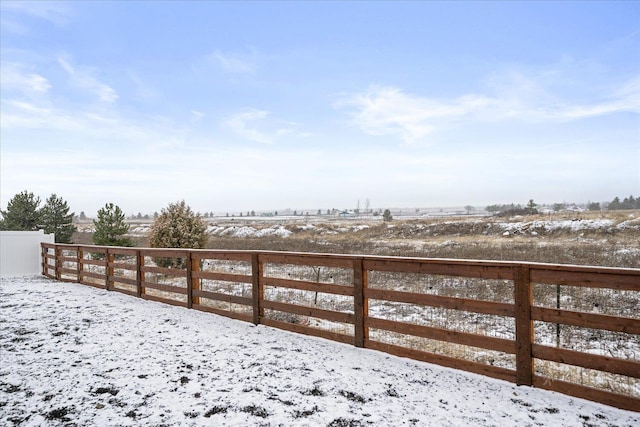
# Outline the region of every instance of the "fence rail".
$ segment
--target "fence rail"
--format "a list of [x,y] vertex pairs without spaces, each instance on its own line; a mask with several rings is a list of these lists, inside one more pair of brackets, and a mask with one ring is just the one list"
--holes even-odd
[[[42,274],[55,280],[76,282],[149,300],[176,305],[372,349],[480,374],[525,385],[547,389],[633,411],[640,411],[640,269],[632,269],[512,262],[410,258],[273,252],[126,248],[42,243]],[[181,268],[159,267],[158,258],[180,260]]]

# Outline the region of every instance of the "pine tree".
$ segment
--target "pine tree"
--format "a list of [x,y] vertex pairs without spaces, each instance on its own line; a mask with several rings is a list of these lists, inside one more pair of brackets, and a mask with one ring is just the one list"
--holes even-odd
[[622,208],[622,204],[620,201],[619,197],[616,196],[609,204],[608,206],[608,210],[618,210]]
[[57,197],[56,194],[52,194],[46,201],[41,211],[41,223],[42,227],[46,233],[55,233],[55,243],[71,243],[71,238],[76,228],[73,224],[74,213],[69,213],[69,206],[61,197]]
[[388,222],[392,221],[392,215],[389,209],[385,209],[384,213],[383,214],[383,220],[384,222]]
[[633,196],[633,195],[628,196],[630,197],[625,197],[621,205],[621,209],[635,209],[636,207],[636,200]]
[[537,204],[535,203],[533,199],[530,199],[525,209],[525,213],[530,215],[537,214],[538,214]]
[[125,216],[119,207],[111,203],[107,203],[104,208],[97,211],[97,219],[93,221],[95,228],[95,232],[93,236],[93,241],[95,245],[112,246],[124,246],[129,247],[133,246],[133,242],[125,236],[129,229],[129,225],[124,222]]
[[[188,205],[183,200],[179,202],[171,204],[165,209],[163,209],[152,225],[149,236],[149,243],[151,247],[160,248],[203,248],[207,241],[206,226],[200,215],[194,213]],[[156,258],[154,260],[158,266],[165,267],[184,268],[185,264],[183,258]]]
[[26,231],[34,231],[39,229],[40,221],[40,212],[38,208],[40,202],[40,198],[25,190],[12,198],[8,203],[6,212],[1,210],[2,218],[0,225],[0,230]]

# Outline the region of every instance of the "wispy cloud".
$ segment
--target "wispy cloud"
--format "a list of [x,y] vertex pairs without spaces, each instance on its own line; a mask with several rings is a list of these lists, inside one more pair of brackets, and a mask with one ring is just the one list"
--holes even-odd
[[238,113],[229,117],[222,122],[223,126],[231,130],[237,135],[248,140],[264,144],[271,144],[279,138],[288,135],[296,134],[301,137],[308,136],[308,135],[296,132],[295,127],[295,123],[270,118],[270,112],[262,110],[253,109]]
[[58,57],[57,61],[63,69],[67,72],[70,77],[70,81],[72,85],[81,89],[96,97],[102,101],[108,103],[114,103],[119,97],[115,89],[97,79],[91,69],[73,66],[69,60],[63,57]]
[[340,100],[336,105],[340,107],[352,108],[351,115],[355,124],[368,134],[373,135],[399,134],[406,143],[411,143],[423,138],[438,128],[443,120],[449,120],[461,117],[487,107],[494,102],[492,99],[474,95],[468,95],[452,101],[444,101],[408,94],[398,88],[374,86],[364,92],[351,95]]
[[[7,18],[3,16],[0,20],[0,27],[2,30],[2,32],[19,35],[23,36],[29,34],[29,29],[24,25],[14,20]],[[0,3],[1,4],[5,3]]]
[[640,113],[640,78],[625,83],[618,88],[610,90],[591,101],[573,101],[553,94],[539,81],[517,73],[509,76],[507,80],[493,87],[492,93],[488,94],[473,93],[450,99],[438,99],[408,93],[399,88],[390,86],[372,86],[362,92],[349,94],[341,97],[334,106],[339,109],[347,110],[353,123],[365,133],[372,135],[396,135],[408,144],[423,140],[433,132],[467,121],[492,122],[514,120],[537,123],[571,121],[622,112]]
[[[158,118],[148,117],[143,120],[124,119],[117,111],[102,111],[98,112],[80,108],[65,109],[52,104],[10,99],[2,99],[0,106],[0,117],[3,135],[20,135],[23,131],[46,130],[52,140],[58,139],[59,143],[56,149],[60,149],[64,146],[74,147],[90,144],[94,150],[107,141],[112,145],[121,145],[131,150],[135,147],[142,149],[154,149],[180,146],[184,144],[184,127]],[[19,144],[11,138],[6,140],[12,142],[3,145],[3,151],[19,149]]]
[[152,99],[158,97],[159,93],[147,80],[143,80],[138,73],[134,71],[129,69],[126,73],[134,85],[134,89],[130,95],[137,99],[146,100]]
[[15,91],[28,94],[37,93],[46,93],[51,87],[49,80],[37,73],[28,71],[18,64],[12,63],[6,63],[2,62],[0,69],[0,79],[3,90]]
[[226,73],[253,73],[256,68],[255,59],[253,54],[249,55],[227,53],[223,53],[218,50],[210,55],[210,58],[214,60]]
[[230,52],[217,49],[212,52],[201,56],[193,65],[193,70],[214,69],[220,71],[226,74],[235,75],[250,75],[255,73],[258,69],[260,60],[260,56],[257,50],[253,48],[249,48],[244,50]]
[[191,110],[191,116],[190,121],[191,123],[195,123],[201,120],[205,115],[203,112],[195,110]]
[[61,2],[51,1],[4,1],[0,3],[0,9],[5,13],[21,14],[48,21],[57,25],[61,26],[67,23],[72,13],[67,4]]

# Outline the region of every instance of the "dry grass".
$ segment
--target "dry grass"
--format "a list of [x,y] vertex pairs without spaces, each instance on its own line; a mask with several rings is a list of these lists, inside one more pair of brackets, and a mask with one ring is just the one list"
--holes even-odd
[[[225,235],[215,235],[210,237],[207,248],[234,250],[264,250],[329,253],[385,255],[445,258],[507,260],[640,268],[640,210],[625,211],[606,211],[552,214],[510,218],[486,217],[427,218],[400,220],[384,223],[378,218],[370,217],[354,219],[303,218],[286,221],[243,221],[239,219],[216,219],[215,224],[222,226],[250,226],[261,230],[274,225],[285,226],[292,234],[286,238],[270,235],[262,237],[236,237]],[[605,221],[612,226],[579,229],[563,228],[539,229],[533,234],[530,226],[546,222],[578,223]],[[91,244],[92,234],[78,232],[74,236],[74,243]],[[503,236],[505,223],[525,230],[507,237]],[[137,246],[148,246],[148,241],[145,236],[132,236]],[[313,228],[304,227],[313,223]],[[621,223],[627,227],[618,227]]]
[[[517,218],[473,217],[397,220],[387,223],[372,219],[321,221],[313,218],[279,223],[293,233],[286,238],[276,236],[252,237],[211,236],[208,248],[232,250],[256,250],[408,256],[442,258],[504,260],[640,268],[640,211],[565,213]],[[514,319],[452,310],[369,300],[369,316],[483,335],[514,339]],[[411,274],[372,272],[369,277],[369,287],[509,303],[514,301],[511,281],[487,280]],[[556,329],[555,324],[535,322],[536,343],[633,360],[639,359],[640,337],[565,326]],[[593,289],[560,286],[560,308],[638,318],[638,292]],[[514,368],[514,355],[378,330],[371,330],[371,339],[425,351],[508,368]],[[637,379],[536,360],[536,374],[635,396],[640,395],[640,386]],[[352,299],[328,294],[266,286],[265,297],[270,300],[335,311],[352,312]],[[265,264],[265,276],[350,286],[352,282],[352,270],[319,268],[279,264]],[[266,309],[266,317],[320,329],[352,335],[354,326]],[[202,289],[238,296],[250,296],[250,285],[216,281],[203,281]],[[251,273],[249,263],[208,260],[203,270],[247,275]],[[533,301],[539,306],[555,308],[557,303],[557,287],[535,284]],[[249,314],[251,307],[202,299],[202,303],[233,312]],[[551,221],[563,222],[568,225],[591,221],[597,224],[593,227],[541,227],[533,234],[532,226]],[[220,225],[249,225],[258,229],[270,227],[274,222],[239,222],[237,218],[233,223],[220,221]],[[90,234],[76,233],[76,243],[90,243]],[[524,231],[504,236],[505,223]],[[138,237],[138,244],[146,247],[145,237]],[[316,227],[303,227],[308,221]],[[169,295],[150,290],[165,298]],[[606,226],[597,226],[603,219]]]

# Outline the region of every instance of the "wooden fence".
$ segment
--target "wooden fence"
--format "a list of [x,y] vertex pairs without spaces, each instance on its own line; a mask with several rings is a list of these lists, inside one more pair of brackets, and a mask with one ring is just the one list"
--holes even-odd
[[[320,337],[526,385],[551,390],[632,411],[640,411],[640,269],[631,269],[511,262],[270,252],[131,248],[53,244],[42,243],[42,274],[55,280],[77,282],[146,299],[213,313],[249,322]],[[181,268],[158,267],[162,259],[179,263]]]

